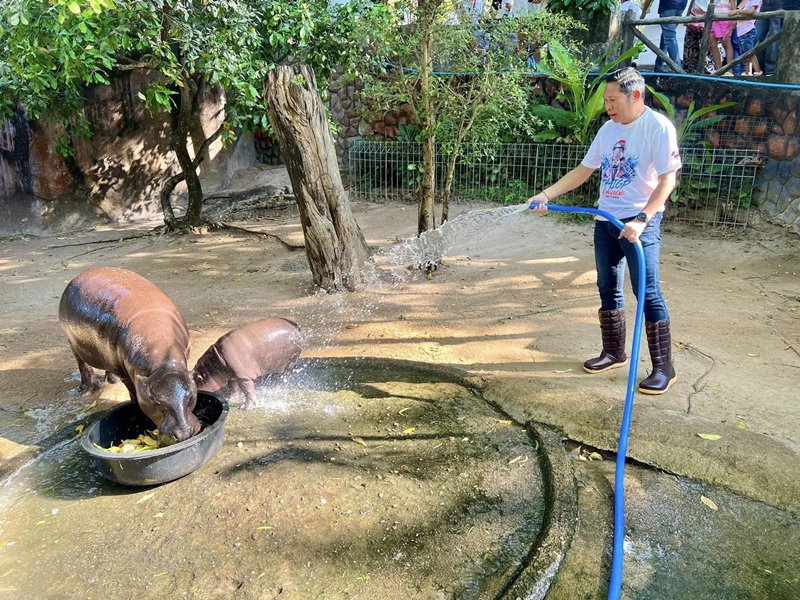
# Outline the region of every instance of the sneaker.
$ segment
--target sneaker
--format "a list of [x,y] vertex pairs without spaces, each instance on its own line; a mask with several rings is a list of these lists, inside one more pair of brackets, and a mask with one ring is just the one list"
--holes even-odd
[[724,77],[734,77],[733,73],[732,73],[729,71],[726,72],[721,75]]

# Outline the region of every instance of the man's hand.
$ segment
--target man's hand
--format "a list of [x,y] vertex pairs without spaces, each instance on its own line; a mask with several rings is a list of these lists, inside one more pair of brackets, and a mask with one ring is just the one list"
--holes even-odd
[[625,224],[624,228],[619,235],[619,239],[625,239],[632,243],[638,241],[642,233],[648,224],[637,219],[633,219]]
[[536,208],[530,209],[532,213],[537,214],[543,214],[548,211],[547,206],[548,199],[546,195],[542,192],[541,192],[533,196],[528,199],[528,206],[534,202],[539,204]]

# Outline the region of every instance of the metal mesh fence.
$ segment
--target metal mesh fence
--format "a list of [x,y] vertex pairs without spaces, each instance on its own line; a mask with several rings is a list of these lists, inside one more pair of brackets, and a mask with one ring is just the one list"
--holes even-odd
[[[522,203],[533,193],[551,184],[577,165],[585,154],[587,147],[583,145],[541,144],[507,144],[491,145],[470,144],[463,147],[456,158],[451,194],[454,199],[484,200],[510,204]],[[761,163],[758,151],[746,148],[729,148],[696,146],[682,149],[683,170],[667,214],[670,220],[708,225],[746,226],[756,173]],[[409,142],[379,142],[357,138],[351,141],[348,157],[350,193],[356,196],[378,199],[414,198],[420,184],[422,172],[420,144]],[[736,128],[744,128],[740,119],[731,119],[724,129],[718,124],[710,131],[697,131],[701,140],[716,135],[732,144],[752,143],[758,129],[769,130],[754,119],[746,122],[748,136],[736,135]],[[586,184],[559,199],[566,204],[595,205],[600,176],[596,172]],[[437,194],[442,192],[451,155],[441,148],[437,153]]]

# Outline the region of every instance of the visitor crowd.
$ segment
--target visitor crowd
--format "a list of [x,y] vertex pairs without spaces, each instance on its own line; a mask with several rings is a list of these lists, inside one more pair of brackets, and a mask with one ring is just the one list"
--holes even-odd
[[[751,19],[741,20],[715,20],[711,26],[707,56],[700,59],[700,48],[704,32],[704,22],[685,24],[682,51],[678,41],[678,24],[662,23],[659,49],[686,72],[697,72],[698,61],[702,61],[704,66],[701,72],[712,73],[753,49],[757,45],[781,30],[784,19]],[[781,10],[800,10],[800,0],[658,0],[657,11],[659,17],[705,16],[708,10],[709,3],[713,4],[715,16],[752,15],[761,12]],[[476,25],[481,19],[524,16],[545,9],[548,0],[462,0],[462,9]],[[725,72],[724,76],[754,76],[774,74],[780,42],[776,41]],[[645,19],[654,0],[620,0],[619,12],[633,11],[636,17]],[[664,72],[671,70],[660,57],[656,57],[654,71]],[[532,55],[530,67],[536,66]]]
[[[711,26],[707,56],[700,58],[700,48],[705,26],[703,22],[686,24],[682,53],[677,40],[677,23],[662,23],[659,49],[686,72],[697,72],[698,61],[704,63],[701,72],[712,73],[750,51],[769,37],[781,31],[783,19],[752,19],[739,20],[715,20]],[[757,13],[781,10],[800,10],[800,0],[659,0],[657,11],[659,18],[683,16],[705,16],[712,3],[714,16],[752,16]],[[775,41],[725,72],[723,76],[731,77],[736,75],[749,76],[774,73],[780,42]],[[640,19],[645,19],[654,0],[645,0],[640,11],[636,11],[635,0],[626,0],[621,6],[621,10],[633,10]],[[657,73],[670,70],[661,58],[657,56],[654,68]]]

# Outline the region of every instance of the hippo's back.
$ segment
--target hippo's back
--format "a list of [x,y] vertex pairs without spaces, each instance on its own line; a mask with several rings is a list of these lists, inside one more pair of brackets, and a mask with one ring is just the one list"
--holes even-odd
[[270,317],[249,323],[231,331],[220,338],[215,345],[225,361],[239,378],[256,379],[264,375],[280,373],[294,365],[301,352],[301,339],[299,326],[290,320],[279,317]]
[[186,358],[188,351],[188,329],[176,305],[155,285],[143,277],[124,268],[92,268],[76,276],[67,286],[61,297],[59,308],[59,319],[74,351],[91,365],[119,372],[122,363],[132,364],[145,371],[148,364],[158,364],[166,358]]

